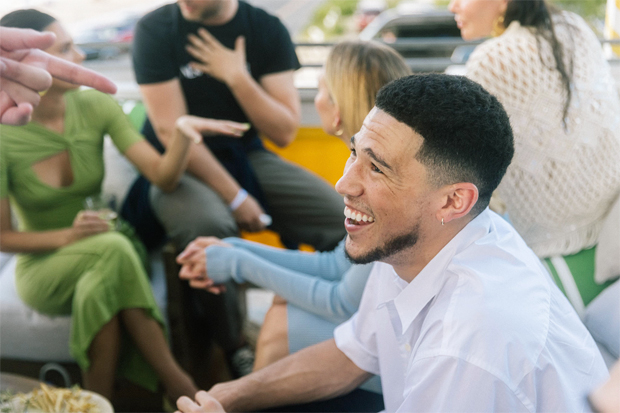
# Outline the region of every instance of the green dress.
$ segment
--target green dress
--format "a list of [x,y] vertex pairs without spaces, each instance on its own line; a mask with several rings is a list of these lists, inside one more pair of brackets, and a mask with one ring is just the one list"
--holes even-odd
[[[100,193],[104,174],[103,145],[105,135],[108,133],[121,153],[143,138],[131,125],[119,106],[112,97],[93,90],[70,92],[66,96],[65,132],[61,135],[34,123],[19,127],[0,125],[0,199],[8,197],[18,218],[20,231],[44,231],[71,227],[76,214],[83,209],[84,198]],[[153,296],[147,276],[136,251],[127,237],[117,232],[112,231],[86,238],[49,253],[19,254],[16,272],[16,288],[23,301],[37,311],[51,315],[71,315],[70,352],[83,370],[89,369],[88,349],[94,337],[105,324],[122,309],[143,308],[163,326],[163,320]],[[118,368],[119,374],[153,391],[157,388],[157,379],[152,369],[128,337],[124,336]],[[64,151],[68,152],[74,179],[70,186],[58,188],[52,187],[40,181],[31,165]]]

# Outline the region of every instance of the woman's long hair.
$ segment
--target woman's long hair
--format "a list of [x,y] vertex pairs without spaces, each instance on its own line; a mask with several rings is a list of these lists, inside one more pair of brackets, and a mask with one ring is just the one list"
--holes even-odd
[[[552,51],[555,63],[555,67],[551,67],[560,73],[562,83],[566,92],[566,98],[563,113],[563,123],[566,130],[567,124],[567,116],[572,94],[573,56],[571,50],[558,41],[552,16],[558,16],[563,20],[561,24],[565,24],[570,31],[570,23],[563,17],[561,17],[560,11],[554,7],[547,4],[545,0],[509,0],[504,18],[504,24],[507,28],[512,21],[518,21],[523,27],[533,27],[536,31],[536,36],[541,62],[548,67],[548,63],[543,58],[540,40],[541,38],[547,41]],[[567,57],[567,65],[564,58]]]
[[364,119],[374,105],[376,95],[380,88],[391,81],[412,73],[403,58],[393,49],[379,42],[355,40],[357,41],[343,41],[335,45],[327,58],[325,65],[325,82],[331,98],[339,109],[343,128],[346,133],[350,135],[360,130]]

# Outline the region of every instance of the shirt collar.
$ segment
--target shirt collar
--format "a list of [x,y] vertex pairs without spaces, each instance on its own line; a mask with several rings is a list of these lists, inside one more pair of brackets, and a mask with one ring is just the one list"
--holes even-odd
[[397,313],[401,323],[401,333],[405,332],[420,312],[438,293],[444,284],[447,273],[446,269],[454,257],[474,242],[488,234],[491,229],[491,212],[487,208],[463,228],[422,270],[398,295],[393,301]]

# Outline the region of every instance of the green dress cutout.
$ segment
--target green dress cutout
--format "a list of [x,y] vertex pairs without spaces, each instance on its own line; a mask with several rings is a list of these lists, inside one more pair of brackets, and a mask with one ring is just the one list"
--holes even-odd
[[[104,176],[103,143],[105,134],[109,134],[121,153],[144,138],[131,125],[119,106],[112,97],[93,90],[66,93],[65,132],[61,135],[34,123],[19,127],[0,125],[0,199],[8,197],[18,218],[20,231],[42,231],[66,228],[71,226],[86,197],[99,194]],[[71,354],[83,370],[87,370],[90,363],[87,354],[91,341],[103,326],[122,309],[142,308],[163,326],[163,319],[155,302],[147,276],[138,256],[129,239],[120,233],[112,231],[86,238],[52,252],[44,253],[19,254],[16,272],[16,288],[23,301],[37,311],[51,315],[72,315],[72,322],[69,346]],[[157,379],[153,370],[128,337],[123,337],[118,369],[120,375],[153,391],[157,389]],[[68,152],[74,179],[70,186],[58,188],[52,187],[40,181],[31,165],[64,151]]]

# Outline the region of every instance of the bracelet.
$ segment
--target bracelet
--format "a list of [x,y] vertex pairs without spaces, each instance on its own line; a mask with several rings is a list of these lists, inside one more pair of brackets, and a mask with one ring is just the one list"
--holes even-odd
[[245,189],[241,188],[237,193],[235,197],[230,203],[228,207],[231,212],[233,212],[238,209],[243,202],[247,199],[248,195],[247,191]]

